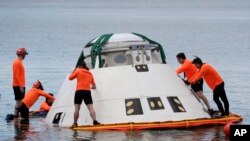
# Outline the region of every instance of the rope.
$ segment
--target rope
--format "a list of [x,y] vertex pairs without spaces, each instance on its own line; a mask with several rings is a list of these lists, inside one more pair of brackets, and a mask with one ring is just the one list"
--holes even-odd
[[102,63],[101,53],[103,45],[107,43],[107,42],[113,34],[105,34],[101,35],[93,45],[91,49],[91,64],[93,69],[95,66],[95,61],[97,55],[99,58],[99,68],[103,67],[103,61]]
[[95,66],[95,62],[96,52],[97,50],[95,49],[99,47],[96,47],[99,45],[101,40],[103,39],[105,35],[101,35],[93,45],[91,49],[91,64],[93,69]]

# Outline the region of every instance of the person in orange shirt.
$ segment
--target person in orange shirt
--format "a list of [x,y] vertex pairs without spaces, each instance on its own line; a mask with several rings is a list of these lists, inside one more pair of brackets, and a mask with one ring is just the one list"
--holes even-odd
[[18,48],[16,52],[17,57],[13,62],[12,68],[13,72],[13,79],[12,84],[14,92],[15,100],[16,102],[14,110],[14,116],[17,117],[18,117],[19,113],[19,110],[22,104],[22,99],[24,98],[25,92],[25,69],[22,61],[23,61],[28,54],[25,48]]
[[[191,60],[187,59],[184,53],[178,53],[176,57],[178,61],[181,65],[176,71],[177,75],[178,74],[184,73],[184,75],[187,79],[187,81],[190,81],[191,79],[198,71],[195,66],[192,62]],[[191,87],[196,94],[197,94],[199,98],[203,100],[203,101],[206,105],[210,114],[212,113],[212,109],[211,109],[208,101],[206,97],[203,93],[203,80],[201,77],[195,84],[191,85]],[[185,79],[184,81],[186,81]]]
[[[42,102],[40,106],[40,110],[38,111],[41,111],[48,112],[50,109],[52,105],[54,100],[52,100],[48,98],[46,98],[46,100]],[[51,94],[50,92],[49,95],[53,96],[52,92]]]
[[20,109],[21,117],[24,118],[25,123],[28,123],[29,121],[29,110],[38,99],[41,96],[43,96],[53,101],[54,99],[55,98],[42,90],[44,90],[42,84],[38,79],[33,85],[33,86],[26,94],[23,100],[22,101],[22,105]]
[[96,89],[96,87],[94,79],[92,73],[91,73],[86,65],[86,64],[83,60],[78,66],[71,74],[69,77],[69,80],[73,81],[71,80],[77,79],[77,83],[75,95],[74,100],[75,107],[74,118],[74,122],[72,126],[72,127],[76,127],[79,116],[80,107],[83,99],[85,103],[86,104],[91,116],[93,120],[93,124],[95,125],[100,124],[96,119],[96,114],[93,107],[93,103],[91,95],[91,90],[90,92],[91,87],[90,87],[92,84],[92,89]]
[[[207,84],[213,91],[213,99],[217,105],[220,112],[221,112],[221,116],[228,116],[229,114],[229,104],[224,87],[224,82],[220,75],[219,74],[211,65],[204,63],[202,63],[202,60],[198,57],[197,57],[191,62],[196,66],[199,71],[195,76],[190,82],[192,84],[196,84],[199,79],[204,78],[204,79]],[[222,100],[224,104],[224,109],[221,102],[220,99]]]

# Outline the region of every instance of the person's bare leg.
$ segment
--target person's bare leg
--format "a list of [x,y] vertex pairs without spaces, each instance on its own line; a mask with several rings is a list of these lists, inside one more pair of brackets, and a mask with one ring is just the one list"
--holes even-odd
[[22,105],[22,100],[16,100],[16,102],[14,112],[14,116],[18,116],[19,114],[19,110]]
[[79,104],[75,104],[74,118],[74,123],[77,123],[79,116],[80,107],[81,105]]
[[211,108],[208,101],[206,97],[203,93],[202,91],[200,91],[196,92],[196,93],[200,99],[202,99],[205,104],[206,105],[208,109],[212,109]]
[[87,107],[90,113],[90,117],[91,116],[93,120],[96,120],[96,114],[93,107],[93,104],[88,104]]

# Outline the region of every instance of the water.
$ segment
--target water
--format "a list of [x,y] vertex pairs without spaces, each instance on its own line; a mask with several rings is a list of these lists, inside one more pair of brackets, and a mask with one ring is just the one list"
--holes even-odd
[[[205,61],[213,65],[221,74],[225,81],[227,94],[230,104],[230,111],[242,115],[244,118],[243,124],[250,124],[250,106],[249,102],[250,96],[250,62],[248,61],[250,54],[250,1],[246,0],[237,1],[229,0],[214,0],[206,1],[192,0],[188,1],[182,0],[173,1],[161,0],[136,0],[118,1],[114,0],[100,1],[95,0],[91,1],[85,0],[69,1],[63,0],[57,1],[45,0],[41,1],[23,0],[25,1],[1,0],[0,5],[0,110],[0,140],[13,140],[17,139],[24,140],[224,140],[226,139],[223,133],[223,126],[218,126],[181,130],[166,130],[115,132],[117,131],[107,132],[75,132],[71,130],[48,126],[44,120],[39,118],[31,119],[31,124],[27,127],[16,125],[12,122],[7,124],[4,119],[7,113],[12,113],[14,105],[14,98],[11,85],[11,66],[12,62],[15,57],[15,50],[21,46],[26,47],[30,53],[24,61],[26,68],[28,90],[36,79],[40,79],[44,84],[46,91],[56,94],[66,76],[76,64],[76,61],[84,45],[93,38],[104,33],[137,32],[145,35],[161,43],[164,47],[168,61],[174,68],[179,66],[174,56],[180,51],[184,52],[191,58],[195,55],[199,56]],[[205,92],[212,106],[216,107],[212,99],[211,91],[205,85]],[[45,99],[41,98],[32,108],[33,111],[39,108],[39,102]]]

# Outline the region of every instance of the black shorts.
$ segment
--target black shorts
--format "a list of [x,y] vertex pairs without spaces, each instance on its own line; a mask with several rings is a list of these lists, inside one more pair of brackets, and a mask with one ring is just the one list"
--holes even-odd
[[22,105],[20,109],[21,117],[25,119],[26,120],[30,119],[29,118],[29,110],[25,104],[23,102]]
[[90,104],[94,104],[93,103],[91,95],[91,91],[89,90],[79,90],[75,92],[74,104],[81,104],[83,99],[86,105]]
[[24,93],[21,93],[20,88],[19,86],[13,86],[14,93],[15,97],[15,100],[22,100],[24,98],[25,92],[25,86],[24,89]]
[[203,91],[203,79],[198,80],[194,85],[191,85],[191,89],[192,88],[194,92]]

